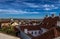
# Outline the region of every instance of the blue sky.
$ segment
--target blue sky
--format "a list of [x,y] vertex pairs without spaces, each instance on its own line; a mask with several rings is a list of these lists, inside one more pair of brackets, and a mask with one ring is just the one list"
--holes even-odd
[[19,18],[32,19],[37,19],[44,18],[47,13],[49,16],[54,13],[56,15],[58,15],[60,12],[60,0],[0,0],[0,18]]

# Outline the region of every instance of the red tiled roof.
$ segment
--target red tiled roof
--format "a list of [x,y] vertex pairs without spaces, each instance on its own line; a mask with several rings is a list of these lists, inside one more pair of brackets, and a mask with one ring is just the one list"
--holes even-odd
[[[58,29],[60,29],[56,27],[51,28],[50,30],[43,34],[39,36],[31,38],[34,39],[52,39],[56,37],[60,36],[60,31],[56,30]],[[56,29],[56,28],[57,28],[57,29]]]
[[20,26],[20,28],[23,32],[25,30],[23,29],[34,30],[40,30],[41,29],[40,26]]
[[10,22],[10,20],[0,20],[0,23],[6,23]]
[[48,29],[52,27],[56,26],[57,22],[58,19],[59,21],[59,17],[53,17],[55,18],[49,17],[47,18],[45,18],[42,22],[41,27],[48,28]]

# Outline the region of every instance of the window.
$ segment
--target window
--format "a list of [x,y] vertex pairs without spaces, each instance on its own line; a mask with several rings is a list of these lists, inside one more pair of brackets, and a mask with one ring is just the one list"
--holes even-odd
[[31,32],[32,34],[34,33],[32,32]]
[[34,33],[37,34],[37,32]]
[[39,31],[39,34],[41,34],[41,31]]

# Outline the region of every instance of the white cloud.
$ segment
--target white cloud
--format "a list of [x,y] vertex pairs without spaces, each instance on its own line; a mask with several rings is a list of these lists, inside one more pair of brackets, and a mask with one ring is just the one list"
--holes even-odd
[[11,14],[39,14],[39,12],[31,12],[20,10],[10,10],[0,9],[0,13]]
[[52,8],[53,7],[54,9],[55,5],[52,5],[46,4],[41,6],[46,7],[51,7]]
[[50,7],[50,6],[46,4],[44,5],[42,6],[44,7]]
[[[44,4],[44,5],[43,4],[37,5],[35,3],[27,3],[27,2],[22,2],[22,1],[16,0],[14,3],[11,3],[11,5],[8,6],[8,7],[6,7],[7,9],[8,7],[10,8],[9,6],[12,6],[12,7],[11,7],[12,9],[20,9],[22,6],[23,8],[30,7],[37,10],[38,9],[38,10],[53,10],[53,9],[58,9],[60,7],[56,6],[56,5],[52,4],[49,5],[49,4]],[[9,0],[6,0],[6,1],[9,1]],[[14,11],[14,12],[17,13]],[[24,12],[26,12],[24,11]],[[4,0],[3,0],[4,1]],[[11,0],[12,1],[12,0]],[[14,7],[13,6],[14,6]],[[12,7],[13,7],[13,8]],[[17,10],[16,10],[17,11]],[[11,11],[12,12],[12,11]],[[20,12],[20,11],[19,11]]]
[[43,10],[52,10],[50,8],[46,8]]
[[58,9],[59,7],[53,4],[49,5],[50,4],[46,4],[42,5],[44,4],[37,5],[33,3],[29,3],[23,2],[24,4],[32,8],[39,8],[41,10],[49,10]]
[[50,10],[56,9],[60,8],[54,5],[50,5],[44,4],[46,5],[41,6],[45,8],[44,10]]
[[37,8],[40,6],[33,4],[35,3],[29,3],[23,2],[24,4],[30,7]]
[[50,14],[56,14],[56,12],[50,12]]

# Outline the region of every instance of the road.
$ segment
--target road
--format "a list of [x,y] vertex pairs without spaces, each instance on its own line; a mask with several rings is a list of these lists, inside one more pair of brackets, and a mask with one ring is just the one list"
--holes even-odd
[[20,38],[8,35],[1,33],[0,34],[0,39],[20,39]]

